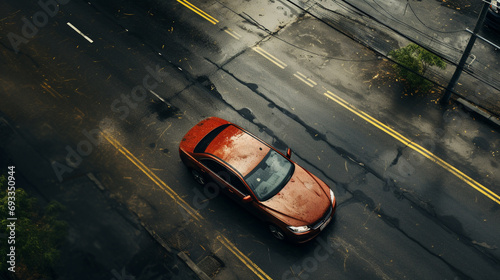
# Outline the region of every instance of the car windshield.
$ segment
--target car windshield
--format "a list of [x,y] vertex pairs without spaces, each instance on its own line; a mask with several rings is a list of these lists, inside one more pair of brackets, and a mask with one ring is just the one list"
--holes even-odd
[[286,185],[294,171],[294,165],[287,159],[275,151],[271,149],[261,162],[245,177],[245,180],[252,190],[258,199],[262,201],[270,198],[276,194]]

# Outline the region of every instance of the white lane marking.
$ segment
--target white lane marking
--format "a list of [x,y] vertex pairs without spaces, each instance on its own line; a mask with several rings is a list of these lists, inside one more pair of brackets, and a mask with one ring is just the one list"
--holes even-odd
[[77,28],[69,22],[67,22],[67,25],[73,29],[75,31],[82,36],[88,41],[91,43],[93,43],[93,40],[89,38],[89,37],[84,34]]
[[158,95],[158,94],[151,90],[149,90],[149,92],[156,96],[160,101],[165,102],[166,102],[163,98]]
[[155,92],[151,90],[148,91],[153,94],[155,96],[162,102],[168,106],[169,108],[173,106],[158,94]]

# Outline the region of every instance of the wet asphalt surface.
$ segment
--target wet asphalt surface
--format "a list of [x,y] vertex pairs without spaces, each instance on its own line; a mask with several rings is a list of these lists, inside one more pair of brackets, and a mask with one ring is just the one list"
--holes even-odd
[[[445,109],[436,104],[437,96],[401,96],[402,86],[390,79],[390,63],[287,1],[200,1],[192,3],[213,17],[203,17],[175,1],[74,1],[59,5],[59,12],[43,23],[33,37],[25,36],[17,53],[7,33],[23,34],[23,17],[30,18],[43,8],[32,3],[5,1],[0,6],[2,23],[0,54],[1,115],[42,159],[45,165],[60,163],[67,167],[55,172],[37,173],[44,183],[30,182],[39,193],[63,191],[55,198],[68,202],[75,197],[69,189],[83,186],[79,180],[88,173],[94,174],[110,196],[96,201],[96,211],[106,211],[106,203],[118,204],[152,230],[176,252],[184,251],[214,279],[361,279],[493,279],[499,272],[499,202],[471,186],[472,180],[496,194],[500,194],[499,155],[500,140],[497,129],[454,106]],[[182,164],[177,153],[179,141],[186,131],[207,116],[218,116],[238,124],[282,150],[290,147],[294,150],[293,159],[329,184],[336,194],[338,207],[334,222],[313,242],[298,247],[273,240],[263,224],[229,200],[197,185]],[[189,279],[194,276],[181,268],[164,270],[164,277],[132,267],[155,262],[162,253],[154,253],[154,261],[133,261],[134,249],[119,251],[123,244],[109,247],[83,242],[77,250],[96,255],[106,251],[107,261],[97,261],[103,274],[96,277],[95,268],[83,262],[80,267],[82,278],[111,279],[124,265],[138,279]],[[378,125],[360,117],[326,96],[325,92],[331,93],[379,121]],[[30,175],[34,168],[25,162],[31,157],[15,156],[12,142],[2,139],[3,148]],[[113,240],[119,225],[101,226],[100,238]],[[414,142],[447,163],[447,168],[416,151]],[[468,7],[453,17],[473,22],[474,12]],[[176,266],[175,254],[163,252],[166,264]],[[398,136],[383,131],[392,128],[412,142],[405,142]],[[69,22],[89,38],[91,42],[69,27]],[[215,268],[205,268],[206,260],[215,260]],[[108,137],[91,134],[98,129]],[[118,257],[127,250],[130,259]],[[456,176],[455,168],[467,176]],[[233,252],[238,249],[248,260]],[[114,253],[117,261],[109,263]],[[188,214],[192,208],[199,214]],[[138,244],[151,244],[139,239]]]

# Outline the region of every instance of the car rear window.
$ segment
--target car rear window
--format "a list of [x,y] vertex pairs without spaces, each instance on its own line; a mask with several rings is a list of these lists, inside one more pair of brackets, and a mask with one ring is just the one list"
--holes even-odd
[[218,135],[226,128],[232,124],[225,124],[216,128],[207,134],[197,145],[194,150],[194,153],[203,153],[212,141]]

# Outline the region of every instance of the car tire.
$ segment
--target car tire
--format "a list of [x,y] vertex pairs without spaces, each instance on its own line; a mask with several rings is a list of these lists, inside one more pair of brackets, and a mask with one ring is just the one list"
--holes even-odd
[[201,185],[205,185],[207,182],[206,177],[200,172],[194,169],[190,169],[191,174],[196,182]]
[[273,224],[269,224],[268,227],[269,230],[273,236],[275,238],[279,240],[285,240],[285,235],[281,229],[277,226]]

